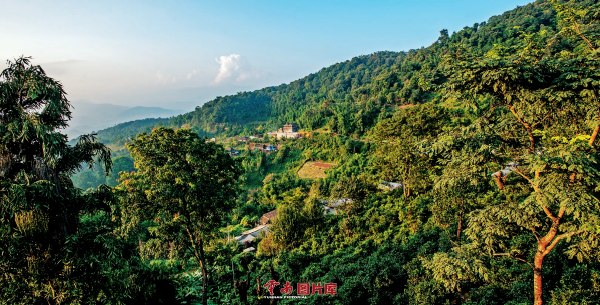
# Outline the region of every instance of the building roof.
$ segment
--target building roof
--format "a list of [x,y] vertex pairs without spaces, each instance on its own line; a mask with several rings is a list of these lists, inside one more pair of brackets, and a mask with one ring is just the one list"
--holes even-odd
[[256,237],[252,235],[240,235],[242,236],[235,237],[235,241],[236,240],[241,244],[249,243],[253,241]]
[[512,172],[517,170],[518,163],[516,162],[512,162],[507,164],[507,167],[506,167],[502,170],[495,172],[490,175],[494,176],[501,176],[499,177],[505,176]]
[[336,214],[336,212],[334,208],[326,206],[327,205],[323,205],[322,207],[324,210],[324,214]]
[[239,243],[244,244],[247,242],[249,243],[251,242],[259,236],[261,231],[269,232],[269,227],[265,225],[260,225],[250,230],[243,232],[242,235],[234,237],[234,239],[238,241]]
[[269,231],[268,230],[268,226],[264,225],[260,225],[256,227],[247,231],[243,232],[242,235],[246,235],[251,234],[255,236],[258,236],[260,232],[260,231],[265,230]]
[[403,184],[402,183],[392,182],[382,181],[382,183],[378,185],[378,188],[386,190],[392,190],[403,186]]
[[277,208],[276,210],[271,211],[267,213],[263,214],[261,218],[264,217],[268,219],[274,219],[277,215],[277,210],[278,212]]
[[345,203],[349,203],[353,202],[353,200],[348,198],[343,198],[333,201],[329,201],[328,207],[329,206],[334,208],[339,206]]

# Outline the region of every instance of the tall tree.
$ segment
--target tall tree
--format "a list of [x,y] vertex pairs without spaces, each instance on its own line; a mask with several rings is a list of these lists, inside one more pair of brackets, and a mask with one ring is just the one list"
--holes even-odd
[[[468,227],[464,232],[473,242],[462,249],[479,249],[492,256],[507,256],[528,264],[534,272],[534,304],[542,304],[542,288],[543,260],[560,241],[571,241],[566,253],[581,260],[596,254],[599,237],[594,226],[600,219],[596,186],[600,181],[600,156],[594,144],[594,128],[597,124],[598,103],[596,99],[600,82],[600,61],[595,55],[579,56],[572,53],[553,53],[546,43],[549,39],[546,32],[525,36],[523,45],[518,48],[505,48],[500,46],[483,56],[461,48],[447,56],[442,66],[449,77],[445,86],[449,98],[460,99],[479,109],[479,119],[466,128],[458,128],[441,136],[431,149],[442,157],[446,167],[436,182],[437,187],[452,188],[481,183],[482,178],[493,178],[498,185],[498,192],[486,198],[488,205],[469,214]],[[517,249],[510,241],[524,230],[530,232],[534,250],[531,257],[522,256],[528,249]],[[442,279],[444,271],[433,264],[434,270]]]
[[208,264],[204,253],[207,242],[215,237],[225,214],[233,208],[237,189],[237,180],[241,172],[241,165],[227,154],[221,146],[201,138],[195,133],[187,129],[176,130],[161,127],[153,130],[150,134],[143,133],[134,138],[128,146],[138,171],[121,175],[121,183],[117,188],[122,206],[122,219],[124,223],[125,233],[135,233],[141,223],[145,221],[153,221],[151,231],[156,239],[164,244],[172,244],[170,255],[181,258],[193,257],[202,271],[203,281],[203,304],[207,304]]
[[94,299],[93,293],[98,291],[86,276],[81,258],[72,255],[78,246],[77,238],[80,213],[97,209],[90,197],[74,187],[69,177],[86,163],[91,166],[99,159],[108,171],[111,165],[110,152],[104,145],[95,141],[93,136],[82,136],[75,146],[68,146],[67,136],[60,133],[71,117],[70,104],[61,83],[47,76],[40,66],[31,65],[30,58],[22,57],[8,63],[8,67],[0,75],[0,274],[0,288],[3,301],[14,304],[24,303],[29,304],[73,303],[82,302],[87,297]]

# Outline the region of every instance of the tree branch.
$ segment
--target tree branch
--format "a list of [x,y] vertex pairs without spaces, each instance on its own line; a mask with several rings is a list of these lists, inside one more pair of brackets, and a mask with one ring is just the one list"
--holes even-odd
[[530,124],[525,122],[524,121],[517,113],[512,105],[507,105],[507,106],[513,114],[525,128],[528,133],[529,138],[531,147],[530,148],[531,152],[535,154],[535,140],[531,130],[532,128]]
[[[600,125],[597,125],[593,132],[589,141],[589,143],[588,141],[589,146],[593,146],[596,139],[600,130]],[[596,92],[597,90],[595,86],[593,84],[592,86],[593,90],[592,91],[596,104],[598,104],[598,100]],[[600,111],[598,114],[598,118],[600,118]]]
[[508,253],[499,253],[497,254],[493,254],[493,256],[507,256],[513,259],[521,261],[526,263],[533,269],[531,270],[535,269],[533,265],[527,261],[523,259],[516,257],[512,256],[512,254]]
[[600,130],[600,125],[597,125],[593,132],[591,137],[588,143],[591,146],[593,146],[596,139]]
[[562,234],[556,237],[553,241],[546,249],[543,253],[544,256],[548,254],[556,245],[561,239],[567,238],[581,233],[585,231],[583,230],[578,230],[578,231],[567,233]]
[[559,219],[562,218],[566,210],[567,209],[563,206],[562,206],[559,211],[558,217]]
[[549,117],[552,113],[553,112],[551,112],[547,114],[543,119],[538,122],[531,125],[532,128],[541,123]]
[[[541,197],[542,194],[539,188],[539,186],[536,186],[534,183],[534,189],[538,194],[538,201],[545,213],[553,222],[556,222],[557,218],[551,213],[546,205],[544,205],[540,197]],[[535,181],[537,181],[538,180],[540,176],[540,172],[536,170],[535,173]]]
[[541,205],[546,215],[554,222],[557,220],[557,216],[556,218],[549,210],[547,206],[540,202]]
[[588,39],[582,34],[580,28],[579,30],[579,25],[574,18],[572,22],[574,27],[574,28],[579,36],[585,41],[590,48],[591,49],[594,51],[596,51],[596,50]]
[[535,232],[535,228],[532,227],[531,230],[533,234],[538,242],[539,244],[540,240],[539,237],[536,231]]
[[524,178],[531,184],[533,184],[533,182],[530,178],[525,175],[519,170],[518,166],[516,166],[514,167],[516,172]]

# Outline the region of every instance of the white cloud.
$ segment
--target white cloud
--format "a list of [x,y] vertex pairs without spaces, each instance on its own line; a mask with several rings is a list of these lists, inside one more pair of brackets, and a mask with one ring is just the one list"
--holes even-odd
[[192,78],[192,77],[198,73],[197,70],[193,70],[193,71],[187,74],[186,79],[188,79],[188,80]]
[[245,83],[249,80],[260,78],[261,74],[254,69],[246,57],[236,54],[232,54],[227,56],[221,56],[215,59],[220,65],[219,73],[214,80],[213,83],[217,85],[226,84],[230,84],[237,83],[235,84]]
[[194,71],[188,72],[186,76],[178,77],[163,73],[161,70],[156,73],[157,83],[164,84],[173,84],[177,83],[181,81],[186,81],[192,79],[195,75],[199,74],[197,70],[192,70]]
[[156,74],[158,84],[159,83],[166,84],[170,83],[174,83],[178,80],[175,77],[164,73],[160,71],[159,70]]

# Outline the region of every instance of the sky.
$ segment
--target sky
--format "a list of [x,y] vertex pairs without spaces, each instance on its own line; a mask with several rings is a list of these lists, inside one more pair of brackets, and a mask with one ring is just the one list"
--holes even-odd
[[129,106],[153,106],[188,111],[216,97],[290,82],[338,62],[379,51],[403,51],[430,46],[439,36],[440,30],[447,29],[452,33],[529,2],[522,0],[471,0],[325,1],[268,1],[230,0],[208,1],[110,0],[100,1],[0,0],[0,69],[4,69],[6,61],[23,55],[33,57],[33,63],[41,65],[48,74],[62,82],[72,103],[105,103]]

